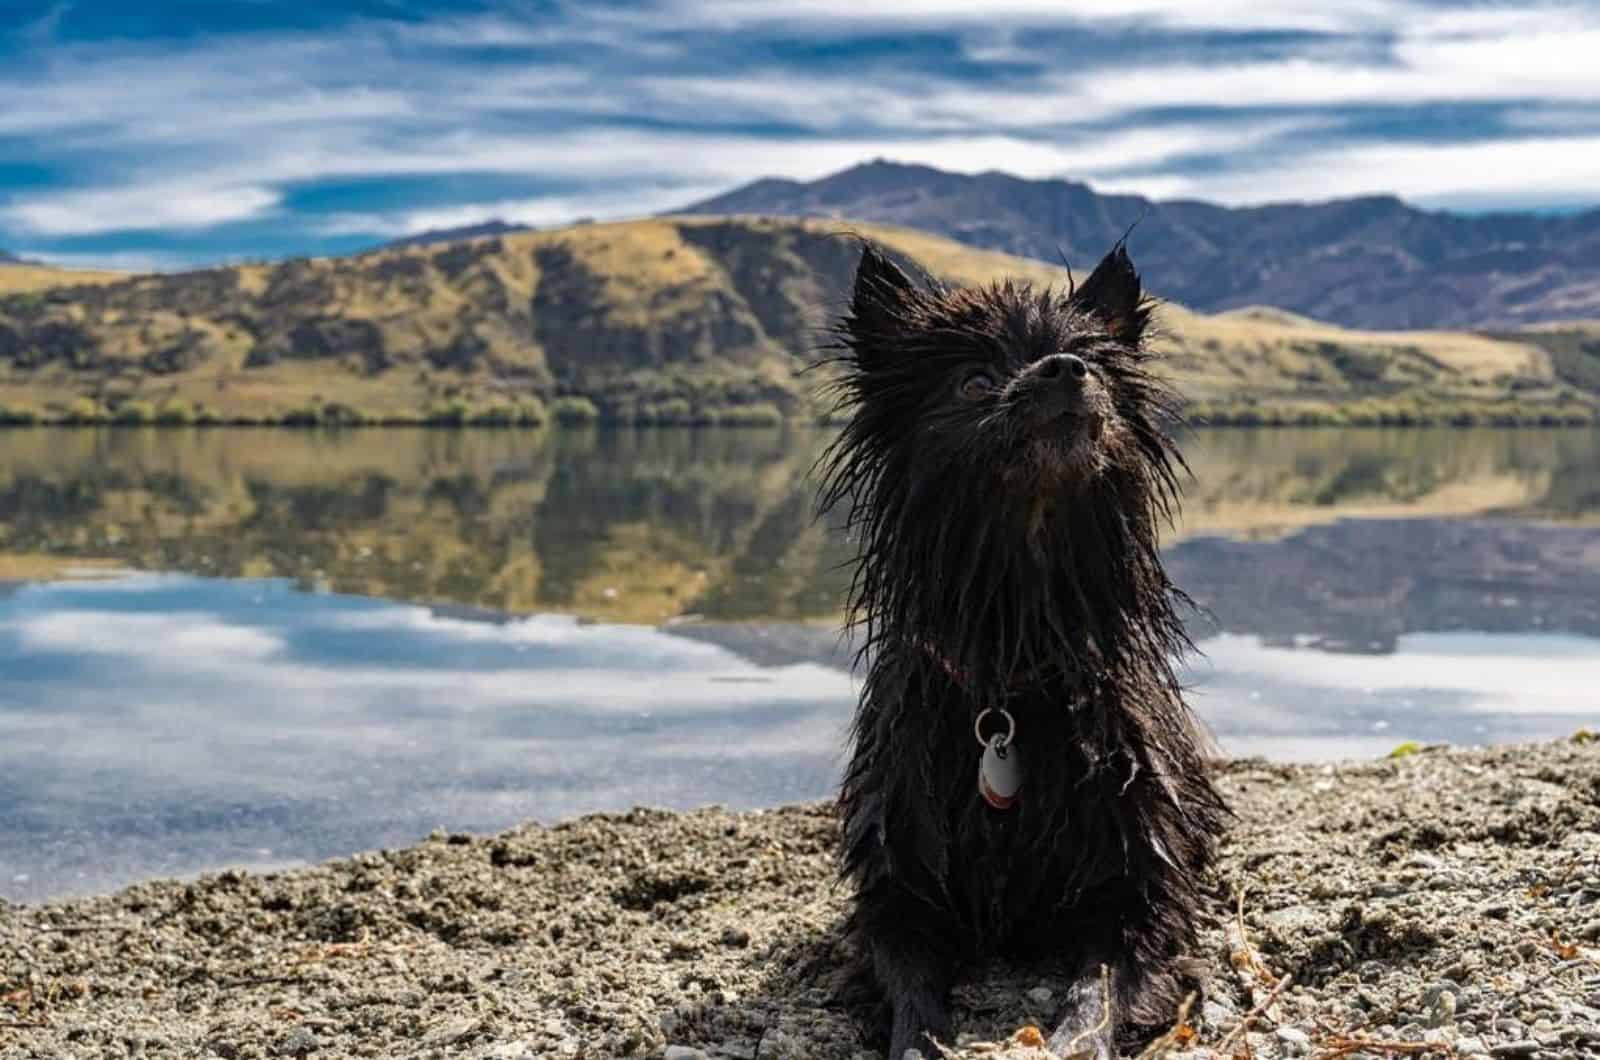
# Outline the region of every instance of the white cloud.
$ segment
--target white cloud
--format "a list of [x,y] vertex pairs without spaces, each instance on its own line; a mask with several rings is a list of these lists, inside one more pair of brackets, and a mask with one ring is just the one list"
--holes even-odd
[[1128,0],[1114,4],[1085,0],[991,0],[982,4],[963,0],[892,0],[870,4],[841,0],[791,0],[779,6],[759,0],[686,0],[674,6],[684,16],[710,24],[727,26],[806,20],[842,20],[886,25],[912,23],[993,23],[1011,20],[1039,23],[1080,22],[1120,22],[1189,28],[1338,30],[1391,25],[1406,16],[1412,5],[1381,0],[1350,0],[1336,4],[1299,0],[1267,4],[1241,0],[1217,0],[1208,4],[1197,0]]
[[1164,197],[1198,197],[1235,205],[1264,201],[1313,200],[1360,194],[1394,193],[1423,204],[1460,206],[1566,204],[1592,201],[1600,182],[1600,135],[1561,137],[1535,137],[1449,144],[1370,144],[1330,147],[1269,160],[1250,170],[1210,174],[1148,174],[1103,182],[1104,190],[1135,190]]
[[[1064,176],[1143,194],[1215,195],[1237,203],[1394,190],[1432,202],[1579,202],[1595,197],[1584,116],[1600,98],[1592,57],[1600,52],[1600,11],[1571,5],[1450,10],[1389,0],[1349,4],[1141,1],[1109,6],[1078,0],[1000,0],[996,6],[937,0],[868,5],[837,0],[799,0],[781,11],[745,0],[684,0],[632,11],[571,7],[559,18],[519,19],[503,13],[406,24],[359,23],[328,35],[254,34],[181,43],[41,44],[29,61],[0,72],[0,133],[36,143],[40,157],[72,174],[71,189],[17,191],[0,200],[0,225],[14,241],[154,230],[191,232],[281,214],[294,229],[325,235],[399,235],[499,218],[538,226],[657,213],[762,175],[811,179],[878,156],[966,172],[995,168],[1031,177]],[[968,64],[994,64],[993,81],[905,62],[731,65],[685,46],[678,32],[759,34],[776,18],[785,34],[870,32],[893,26],[948,26],[963,40]],[[1152,24],[1174,33],[1195,29],[1303,28],[1331,35],[1269,59],[1205,63],[1128,55],[1109,65],[1069,64],[1030,50],[1027,27],[1068,22]],[[1478,135],[1459,144],[1378,143],[1343,130],[1350,109],[1454,102],[1514,104],[1507,128],[1548,132],[1526,142]],[[549,182],[558,191],[485,194],[468,183],[439,206],[317,214],[289,208],[289,189],[329,180],[483,176]],[[1215,109],[1214,117],[1148,123],[1138,111],[1179,106]],[[1193,155],[1224,156],[1227,168],[1189,166]],[[1295,117],[1263,118],[1259,108],[1294,108]],[[492,65],[476,61],[485,47],[502,53]],[[515,63],[516,49],[538,49],[537,58]]]
[[150,182],[131,181],[122,185],[18,197],[0,209],[0,220],[23,232],[46,236],[71,236],[122,230],[201,229],[227,222],[248,220],[264,216],[281,202],[280,192],[262,185],[238,184],[175,183],[161,179]]
[[453,206],[382,213],[342,213],[315,223],[316,230],[323,235],[363,235],[396,237],[443,229],[459,228],[493,220],[536,227],[568,225],[583,217],[599,221],[619,220],[657,214],[726,190],[725,182],[704,182],[658,188],[632,188],[579,195],[560,195],[463,203]]
[[12,251],[24,259],[41,261],[47,264],[67,269],[122,271],[136,273],[155,273],[179,271],[187,267],[187,261],[179,256],[157,252],[130,251],[82,252],[61,252],[50,250],[34,250],[21,245]]

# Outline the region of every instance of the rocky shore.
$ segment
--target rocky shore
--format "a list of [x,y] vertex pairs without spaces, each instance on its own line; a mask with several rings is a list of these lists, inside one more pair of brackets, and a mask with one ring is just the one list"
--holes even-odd
[[[277,874],[220,873],[191,882],[152,881],[109,896],[32,907],[0,904],[0,1058],[199,1057],[701,1058],[875,1058],[838,930],[848,894],[834,883],[830,810],[816,804],[755,813],[633,811],[485,837],[437,834],[419,845]],[[1240,761],[1221,767],[1221,783],[1239,816],[1214,883],[1218,918],[1203,934],[1210,988],[1149,1053],[1183,1057],[1600,1057],[1600,745],[1580,737],[1557,744],[1477,750],[1429,749],[1379,762],[1309,768]],[[1045,1024],[1063,985],[1042,968],[985,967],[957,990],[957,1057],[1041,1057],[1025,1027]]]

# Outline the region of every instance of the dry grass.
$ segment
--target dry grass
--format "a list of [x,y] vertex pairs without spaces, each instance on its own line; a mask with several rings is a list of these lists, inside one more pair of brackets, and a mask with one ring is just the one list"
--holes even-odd
[[[561,356],[560,386],[598,399],[617,381],[679,399],[768,382],[798,398],[812,385],[795,377],[795,355],[814,348],[824,286],[840,276],[775,284],[770,297],[790,302],[810,326],[757,335],[738,351],[711,347],[695,337],[720,319],[751,328],[757,316],[731,278],[732,260],[684,238],[685,229],[728,221],[696,218],[628,221],[488,238],[461,245],[410,247],[286,266],[249,265],[187,276],[153,277],[49,311],[89,329],[100,346],[100,365],[74,377],[53,369],[0,375],[0,402],[50,415],[82,395],[154,401],[179,398],[228,417],[337,401],[377,418],[412,416],[443,397],[486,402],[496,398],[496,372],[548,391],[558,382],[543,344],[555,343]],[[1451,332],[1358,332],[1261,306],[1207,317],[1171,304],[1160,315],[1173,381],[1202,408],[1291,421],[1349,411],[1354,422],[1472,414],[1486,419],[1542,410],[1593,415],[1598,395],[1562,391],[1548,352],[1533,343]],[[1064,287],[1065,268],[972,248],[928,233],[882,225],[744,218],[739,267],[760,275],[766,254],[775,275],[797,276],[792,235],[864,235],[903,253],[950,282],[979,285],[1008,277]],[[282,335],[299,319],[371,326],[387,366],[373,372],[357,350],[245,368],[260,333]],[[538,321],[532,316],[542,280],[540,253],[563,248],[584,275]],[[78,283],[104,284],[121,276],[16,266],[0,268],[0,294]],[[198,337],[208,354],[187,370],[156,376],[140,367],[146,355]],[[637,350],[639,333],[658,328],[678,334],[680,351],[663,363]],[[474,364],[431,364],[442,352],[467,347],[482,350]],[[287,296],[265,297],[287,279]],[[232,282],[203,287],[222,274]],[[148,309],[170,298],[172,308]]]
[[105,284],[127,279],[127,274],[105,271],[68,269],[46,266],[0,264],[0,295],[36,292],[62,287]]

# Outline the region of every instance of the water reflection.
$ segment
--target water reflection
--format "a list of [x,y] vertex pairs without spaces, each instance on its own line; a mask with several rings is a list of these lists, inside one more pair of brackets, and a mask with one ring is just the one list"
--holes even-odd
[[[828,436],[785,431],[503,432],[356,431],[341,434],[229,431],[0,431],[0,577],[40,577],[89,562],[232,577],[288,577],[303,585],[388,599],[469,604],[510,612],[558,611],[618,621],[651,622],[690,613],[717,619],[834,617],[845,585],[846,542],[810,518],[813,482],[807,474]],[[1195,474],[1175,543],[1202,537],[1274,538],[1341,519],[1438,520],[1475,516],[1587,525],[1600,521],[1600,434],[1583,431],[1304,431],[1202,432],[1185,446]]]
[[33,898],[225,863],[303,860],[414,840],[436,826],[487,829],[631,805],[768,804],[820,796],[828,789],[854,689],[847,671],[801,659],[761,665],[711,641],[640,626],[595,624],[553,614],[506,620],[352,597],[307,594],[282,581],[224,581],[153,575],[27,586],[0,603],[0,668],[7,676],[0,705],[0,897]]

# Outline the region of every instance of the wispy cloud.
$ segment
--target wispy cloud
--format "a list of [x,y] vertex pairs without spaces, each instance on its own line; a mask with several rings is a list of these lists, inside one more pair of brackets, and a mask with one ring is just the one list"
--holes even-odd
[[193,183],[133,183],[119,187],[106,187],[24,197],[0,210],[0,218],[23,232],[41,235],[77,235],[120,230],[195,229],[260,217],[280,202],[279,192],[264,186]]
[[780,6],[735,0],[663,0],[638,6],[568,5],[531,12],[518,5],[389,22],[322,7],[316,32],[294,19],[235,32],[219,22],[120,38],[79,31],[77,18],[99,1],[83,0],[0,41],[0,144],[25,166],[0,165],[0,245],[26,244],[60,256],[125,253],[217,258],[285,247],[312,251],[497,217],[538,225],[655,213],[758,176],[815,177],[873,157],[1076,179],[1144,194],[1206,195],[1245,203],[1393,190],[1431,204],[1566,205],[1594,200],[1592,104],[1600,103],[1592,56],[1600,51],[1600,12],[1588,6],[1397,2],[1247,4],[1149,0],[1117,5],[1004,0],[995,5],[919,0],[876,5],[810,0]]

